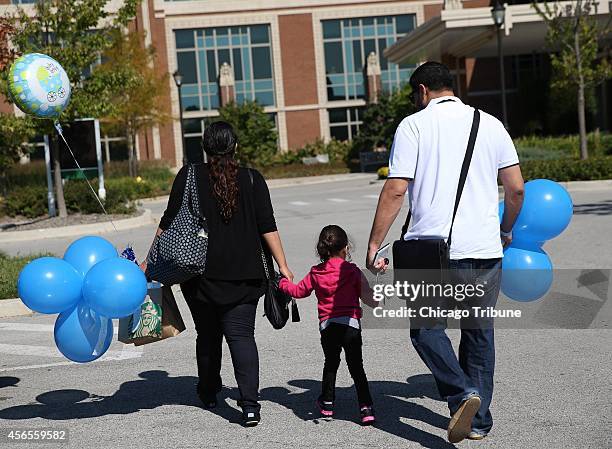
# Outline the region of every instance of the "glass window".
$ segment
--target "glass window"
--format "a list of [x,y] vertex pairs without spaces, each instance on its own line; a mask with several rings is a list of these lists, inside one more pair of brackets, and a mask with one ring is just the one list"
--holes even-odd
[[178,70],[183,77],[183,84],[193,84],[197,83],[197,72],[196,63],[195,52],[190,51],[186,52],[178,52],[177,57]]
[[330,128],[330,135],[337,140],[345,141],[346,140],[352,140],[357,135],[359,128],[362,123],[361,117],[362,109],[361,107],[354,107],[352,108],[340,108],[328,109]]
[[183,120],[184,132],[187,133],[200,133],[202,132],[201,127],[201,119],[185,119]]
[[239,81],[243,79],[242,72],[242,64],[241,53],[239,48],[234,48],[232,51],[232,55],[233,59],[232,63],[234,71],[234,75],[235,81]]
[[176,30],[175,33],[176,44],[176,48],[192,48],[195,46],[194,39],[194,35],[193,30]]
[[342,44],[339,42],[328,42],[324,44],[325,46],[325,57],[326,73],[328,74],[343,73]]
[[[337,20],[322,20],[325,61],[326,67],[328,100],[332,101],[365,98],[366,85],[364,75],[368,55],[373,51],[378,56],[383,79],[388,80],[383,83],[383,89],[389,91],[397,89],[409,79],[414,66],[390,64],[383,55],[384,50],[405,34],[413,30],[415,25],[415,14],[407,15],[369,17]],[[352,133],[349,129],[348,134],[350,139]]]
[[323,34],[324,38],[328,39],[341,38],[341,32],[340,21],[323,21]]
[[398,34],[404,34],[413,31],[414,27],[414,15],[402,15],[396,17],[396,29]]
[[219,68],[224,63],[230,64],[234,72],[236,98],[238,102],[259,100],[263,105],[274,105],[274,88],[269,25],[256,25],[252,26],[206,28],[187,30],[179,30],[175,32],[177,48],[177,63],[179,70],[185,77],[184,83],[193,85],[194,89],[183,89],[183,106],[185,110],[210,110],[219,108]]
[[340,141],[344,141],[349,140],[349,136],[347,127],[345,126],[333,126],[335,127],[330,127],[330,133],[331,137],[335,139]]
[[270,49],[267,47],[255,47],[251,49],[252,53],[253,67],[253,78],[258,79],[271,78],[272,76],[271,70]]
[[265,43],[269,43],[268,26],[266,25],[251,26],[251,44]]

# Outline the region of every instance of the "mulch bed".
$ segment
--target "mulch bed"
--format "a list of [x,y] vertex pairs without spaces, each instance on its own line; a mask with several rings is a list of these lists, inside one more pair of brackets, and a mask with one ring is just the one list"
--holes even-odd
[[0,217],[0,232],[6,232],[30,230],[36,229],[53,228],[75,225],[105,222],[109,221],[109,217],[114,221],[134,217],[141,215],[144,211],[140,210],[132,214],[112,214],[108,216],[101,214],[70,214],[67,218],[51,217],[41,217],[33,219],[29,219],[24,217]]

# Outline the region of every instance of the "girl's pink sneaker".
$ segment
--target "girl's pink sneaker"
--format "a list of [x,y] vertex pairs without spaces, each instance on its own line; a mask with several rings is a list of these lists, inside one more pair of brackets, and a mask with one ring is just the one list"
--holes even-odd
[[374,410],[372,406],[365,405],[361,405],[360,408],[360,413],[361,421],[362,425],[370,425],[374,423],[376,419],[375,418]]
[[333,418],[333,402],[326,401],[320,400],[322,399],[317,399],[316,403],[320,412],[321,416],[325,419],[330,420]]

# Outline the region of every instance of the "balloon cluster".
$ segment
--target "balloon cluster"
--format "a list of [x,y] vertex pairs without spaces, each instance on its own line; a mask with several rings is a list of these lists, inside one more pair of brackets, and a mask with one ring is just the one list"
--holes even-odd
[[[513,228],[513,241],[504,251],[504,256],[502,264],[502,274],[501,289],[504,294],[513,300],[525,302],[537,300],[547,293],[553,281],[552,262],[542,247],[546,241],[554,238],[563,232],[570,222],[573,214],[573,205],[569,193],[560,185],[554,181],[543,179],[538,179],[526,183],[524,201],[522,208]],[[499,216],[501,222],[504,212],[504,202],[499,204]]]
[[88,236],[74,241],[67,249],[62,259],[51,257],[38,258],[26,265],[20,273],[18,280],[18,290],[19,296],[26,306],[34,311],[47,314],[59,313],[55,324],[54,335],[56,344],[60,352],[70,360],[83,363],[97,359],[107,351],[113,339],[113,318],[120,318],[132,314],[143,302],[147,292],[147,283],[144,274],[135,263],[119,256],[114,246],[102,237]]

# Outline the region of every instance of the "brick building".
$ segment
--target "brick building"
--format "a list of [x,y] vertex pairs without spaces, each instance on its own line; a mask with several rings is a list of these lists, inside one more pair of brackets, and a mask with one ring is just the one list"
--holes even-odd
[[[437,57],[449,63],[457,77],[459,94],[470,102],[498,114],[498,76],[496,60],[485,52],[481,56],[467,52],[454,54],[440,49],[440,44],[461,48],[459,35],[454,42],[436,40],[437,52],[422,39],[437,39],[436,35],[422,32],[430,22],[440,21],[446,10],[489,10],[489,0],[300,0],[194,0],[190,1],[143,0],[135,24],[136,28],[146,31],[146,41],[157,49],[156,67],[160,72],[173,73],[178,70],[183,76],[182,98],[186,154],[199,151],[199,141],[205,121],[217,115],[217,109],[226,101],[257,100],[276,123],[281,151],[298,148],[319,138],[351,139],[360,128],[362,110],[368,101],[375,101],[381,91],[392,91],[407,81],[420,56],[413,48],[420,45],[432,50],[420,57]],[[139,137],[137,146],[140,159],[164,159],[180,166],[183,155],[180,122],[176,119],[173,123],[150,130]],[[508,55],[507,80],[515,80],[518,75],[529,79],[546,70],[540,40],[535,47],[527,42],[518,54]],[[179,118],[178,90],[170,77],[168,88],[172,115]],[[495,42],[493,34],[481,33],[479,39]],[[518,91],[513,81],[509,81],[509,96]],[[493,25],[489,15],[482,23],[490,29]],[[105,140],[107,154],[113,139]],[[32,0],[12,0],[12,3],[27,3]],[[412,34],[421,40],[410,41]]]

